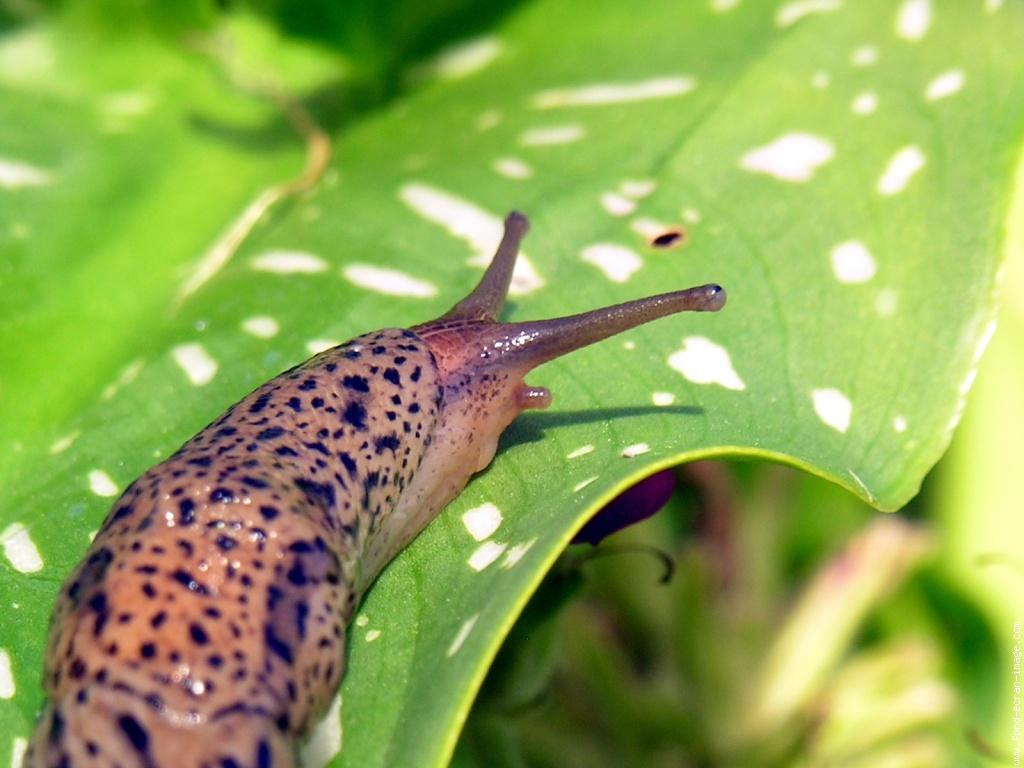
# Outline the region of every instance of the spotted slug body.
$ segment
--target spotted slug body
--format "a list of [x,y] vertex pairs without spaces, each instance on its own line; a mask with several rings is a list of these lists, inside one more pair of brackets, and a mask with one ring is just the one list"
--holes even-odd
[[26,767],[283,768],[296,765],[295,745],[327,708],[344,672],[345,628],[363,593],[381,570],[493,457],[501,431],[524,409],[548,407],[550,394],[524,384],[523,375],[542,362],[645,322],[683,310],[718,310],[726,299],[720,287],[708,285],[554,320],[507,324],[497,322],[527,219],[513,212],[495,258],[474,292],[442,317],[409,330],[387,329],[364,335],[318,355],[258,388],[130,486],[116,503],[85,556],[64,585],[54,609],[44,674],[48,699],[27,754]]

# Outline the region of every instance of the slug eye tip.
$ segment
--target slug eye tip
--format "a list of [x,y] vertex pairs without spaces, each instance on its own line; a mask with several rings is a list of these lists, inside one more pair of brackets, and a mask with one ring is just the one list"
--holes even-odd
[[718,284],[709,284],[706,288],[709,301],[709,308],[713,311],[717,311],[723,308],[727,300],[727,294],[724,288]]
[[522,212],[513,210],[508,213],[504,222],[506,230],[513,232],[521,237],[527,233],[530,225],[528,217]]

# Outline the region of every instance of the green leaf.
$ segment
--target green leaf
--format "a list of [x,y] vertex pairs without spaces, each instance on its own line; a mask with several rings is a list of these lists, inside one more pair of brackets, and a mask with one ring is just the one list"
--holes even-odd
[[963,618],[963,609],[955,605],[942,605],[943,615],[956,617],[958,658],[963,666],[961,675],[965,691],[974,701],[978,740],[998,752],[1004,744],[1012,744],[1015,724],[1014,700],[1003,695],[1006,665],[1019,653],[1022,629],[1020,607],[1024,602],[1024,529],[1013,479],[1018,440],[1024,425],[1024,406],[1017,394],[1024,366],[1021,350],[1024,339],[1024,165],[1017,166],[1013,203],[1008,220],[1008,258],[998,333],[981,367],[976,393],[966,411],[963,425],[937,476],[933,496],[943,527],[943,575],[965,592],[988,622],[999,650],[990,654],[990,675],[977,651],[964,655],[962,648],[985,648],[983,641],[966,633],[977,633],[976,624]]
[[[3,622],[0,641],[0,756],[26,739],[42,696],[38,686],[49,604],[120,489],[260,382],[310,354],[308,348],[382,326],[406,327],[441,313],[472,286],[505,210],[524,209],[535,223],[524,248],[537,276],[512,300],[507,318],[546,318],[691,284],[721,282],[731,297],[723,313],[668,319],[546,366],[530,378],[556,395],[552,411],[527,414],[508,431],[496,460],[378,580],[350,634],[350,667],[342,690],[343,765],[432,765],[445,763],[486,666],[529,595],[576,529],[612,495],[657,468],[716,454],[784,461],[830,479],[885,510],[903,505],[948,444],[990,326],[1010,177],[1024,122],[1024,72],[1014,48],[1024,31],[1024,9],[1012,2],[881,2],[634,4],[536,0],[467,33],[463,47],[412,68],[390,102],[391,60],[356,77],[335,52],[295,38],[280,42],[289,84],[304,91],[334,142],[333,164],[314,191],[279,203],[214,276],[182,301],[181,290],[202,257],[262,191],[300,172],[303,142],[269,102],[242,91],[189,45],[132,33],[79,34],[74,21],[53,17],[0,37],[0,461]],[[470,535],[462,515],[487,503],[501,511],[501,525],[482,543]],[[285,275],[253,268],[274,251],[301,252],[310,271]],[[248,22],[231,26],[251,50],[274,60],[274,36]],[[671,226],[686,229],[682,248],[655,249],[648,237]],[[332,735],[316,747],[330,757]]]

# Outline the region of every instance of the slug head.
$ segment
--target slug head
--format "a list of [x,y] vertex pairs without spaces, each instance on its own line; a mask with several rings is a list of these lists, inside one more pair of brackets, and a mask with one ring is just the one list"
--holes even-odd
[[506,217],[504,235],[494,258],[474,291],[441,317],[411,329],[429,346],[437,362],[442,392],[439,413],[427,450],[412,482],[403,493],[392,515],[394,532],[373,543],[365,561],[368,580],[460,492],[473,474],[484,469],[494,456],[501,433],[523,410],[547,408],[552,400],[548,389],[527,385],[523,377],[535,367],[554,358],[661,317],[684,311],[718,311],[727,299],[722,287],[712,284],[659,295],[579,314],[555,319],[517,323],[502,323],[497,320],[507,293],[521,240],[528,231],[528,219],[515,211]]

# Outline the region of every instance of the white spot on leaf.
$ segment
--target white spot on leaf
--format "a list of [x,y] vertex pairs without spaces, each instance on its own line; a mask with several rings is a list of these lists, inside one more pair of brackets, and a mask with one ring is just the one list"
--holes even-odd
[[141,91],[126,91],[106,94],[103,98],[101,104],[102,130],[109,133],[119,133],[131,130],[135,121],[150,111],[155,106],[156,100],[152,94]]
[[193,342],[176,346],[172,350],[172,356],[177,365],[181,368],[192,384],[196,386],[202,386],[210,382],[214,377],[218,369],[218,365],[201,344],[197,342]]
[[843,5],[839,0],[795,0],[782,5],[778,10],[775,17],[775,25],[783,29],[795,23],[807,15],[819,13],[829,13],[837,10]]
[[636,208],[636,203],[632,200],[615,192],[603,192],[600,197],[601,204],[605,211],[613,216],[620,217],[631,214]]
[[584,128],[578,124],[566,124],[568,125],[551,126],[529,129],[520,135],[519,142],[522,146],[546,146],[573,143],[583,138],[585,134]]
[[831,260],[833,271],[837,279],[843,283],[863,283],[871,279],[876,274],[876,267],[874,259],[866,247],[859,241],[851,240],[836,245],[831,252]]
[[852,405],[847,396],[837,389],[832,388],[814,389],[811,394],[814,409],[819,417],[825,424],[842,433],[846,432],[849,426],[852,413]]
[[637,217],[630,222],[630,228],[635,232],[648,240],[652,240],[660,235],[666,234],[670,232],[678,232],[678,229],[659,221],[645,217]]
[[356,626],[361,628],[367,626],[369,622],[369,618],[364,614],[360,614],[355,621]]
[[354,263],[342,267],[342,274],[348,281],[359,287],[379,293],[387,295],[417,298],[428,298],[436,295],[439,291],[432,283],[411,276],[398,270],[366,264]]
[[44,186],[50,184],[52,180],[51,174],[46,170],[21,162],[0,157],[0,188],[15,189]]
[[851,109],[855,114],[865,115],[873,113],[877,109],[878,103],[878,98],[876,93],[872,91],[865,91],[856,96],[851,105]]
[[911,145],[901,149],[891,158],[877,184],[877,192],[884,196],[891,196],[903,191],[913,176],[925,166],[926,160],[921,150],[917,146]]
[[637,443],[626,447],[622,450],[621,455],[626,458],[632,458],[650,452],[650,446],[646,443]]
[[100,396],[106,400],[110,399],[123,387],[135,380],[142,369],[144,364],[144,360],[140,358],[128,364],[119,374],[115,381],[105,387]]
[[331,339],[312,339],[306,343],[305,347],[309,354],[314,355],[318,354],[339,345],[341,343],[339,340]]
[[446,652],[446,656],[450,658],[458,652],[468,637],[479,618],[479,613],[472,616],[464,622],[456,634],[452,642]]
[[9,525],[0,535],[0,541],[6,558],[16,570],[22,573],[33,573],[42,570],[43,562],[38,550],[24,525],[16,522]]
[[925,98],[929,101],[936,101],[954,94],[960,91],[963,87],[965,81],[965,77],[963,71],[959,69],[953,69],[944,72],[935,77],[927,86],[925,92]]
[[820,70],[815,72],[812,76],[811,82],[813,87],[819,90],[827,88],[830,83],[830,76],[827,72]]
[[463,41],[443,49],[434,58],[418,66],[410,74],[414,80],[434,77],[444,80],[460,79],[483,69],[491,63],[501,54],[503,47],[501,41],[491,36],[486,36]]
[[507,544],[498,543],[493,541],[485,541],[473,552],[467,561],[470,567],[479,572],[483,570],[493,563],[506,550]]
[[533,174],[533,170],[528,164],[521,160],[513,157],[504,157],[496,159],[492,166],[495,172],[507,178],[515,180],[524,180],[530,178]]
[[[49,27],[38,24],[27,24],[20,27],[10,27],[0,43],[0,75],[4,80],[31,85],[40,80],[52,75],[57,58],[54,42],[55,35]],[[22,7],[22,11],[33,10]],[[45,83],[48,88],[50,83]]]
[[16,691],[16,688],[13,676],[10,657],[6,649],[0,648],[0,699],[9,699],[13,697]]
[[588,444],[580,447],[567,454],[567,459],[575,459],[591,453],[594,451],[594,445]]
[[279,324],[273,317],[267,316],[252,316],[242,321],[241,326],[243,331],[258,338],[273,338],[279,331]]
[[682,209],[682,217],[684,221],[691,224],[695,224],[701,222],[702,217],[698,209],[690,207]]
[[573,88],[553,89],[536,94],[532,102],[534,107],[542,109],[571,106],[595,106],[667,98],[682,95],[690,92],[696,88],[696,80],[690,76],[671,76],[651,79],[633,83],[612,83],[592,84]]
[[573,488],[574,493],[580,491],[598,479],[598,476],[592,476],[576,483]]
[[931,0],[904,0],[898,11],[896,22],[896,32],[898,36],[909,41],[914,42],[921,40],[928,31],[932,23],[933,13]]
[[254,257],[250,263],[251,267],[256,270],[284,274],[312,274],[325,271],[328,266],[324,260],[309,252],[292,250],[272,250]]
[[[415,212],[428,220],[445,228],[451,235],[466,242],[474,254],[468,263],[474,266],[486,267],[490,262],[496,247],[503,233],[502,219],[471,202],[438,188],[422,183],[409,183],[400,188],[399,198]],[[542,287],[544,282],[536,272],[528,257],[521,251],[515,265],[509,293],[514,296],[526,295]]]
[[27,739],[21,737],[17,737],[12,740],[11,757],[11,768],[24,768],[24,756],[27,750],[28,744]]
[[329,710],[323,719],[316,725],[308,739],[301,748],[301,765],[305,768],[325,768],[341,751],[343,739],[342,726],[342,698],[339,693],[334,699]]
[[738,6],[740,0],[711,0],[710,4],[711,10],[717,13],[724,13],[732,10]]
[[654,392],[652,395],[652,401],[655,406],[669,406],[675,403],[676,397],[673,393],[667,392]]
[[783,135],[769,144],[754,148],[746,153],[740,160],[740,167],[748,171],[767,174],[783,181],[796,182],[806,182],[812,178],[817,168],[831,160],[834,155],[834,146],[827,140],[808,133],[795,132]]
[[731,390],[745,390],[746,386],[734,369],[728,351],[723,347],[704,337],[692,336],[684,339],[682,349],[673,353],[668,359],[669,366],[679,372],[688,380],[696,384],[717,384]]
[[635,199],[641,199],[648,196],[653,193],[656,188],[656,182],[648,179],[642,180],[625,180],[619,184],[619,192],[627,197]]
[[489,502],[467,510],[462,516],[462,520],[470,535],[479,542],[489,538],[499,527],[502,521],[501,511],[492,503]]
[[381,630],[377,629],[372,629],[367,632],[365,636],[365,641],[368,643],[372,642],[378,639],[381,634]]
[[906,431],[908,424],[907,419],[901,415],[897,415],[893,420],[892,425],[894,430],[899,433],[902,433]]
[[894,315],[898,307],[899,295],[895,289],[888,288],[880,291],[876,297],[875,302],[875,310],[879,317],[888,317]]
[[475,121],[475,126],[477,130],[483,132],[491,129],[497,126],[502,120],[502,113],[497,110],[489,110],[480,114]]
[[865,45],[854,50],[850,58],[852,64],[859,67],[863,67],[870,66],[878,62],[879,56],[878,49],[873,46]]
[[489,258],[502,235],[503,227],[501,219],[475,204],[441,189],[423,183],[408,183],[399,190],[399,198],[415,212],[424,218],[443,227],[453,236],[466,242],[471,248],[475,258]]
[[156,103],[155,97],[150,93],[142,91],[126,91],[106,94],[103,98],[102,109],[106,112],[123,117],[135,117],[140,116],[152,110]]
[[510,547],[505,556],[500,566],[501,568],[506,569],[510,568],[517,564],[533,545],[537,541],[536,536],[528,541]]
[[585,247],[581,255],[582,260],[599,268],[608,279],[618,283],[626,282],[633,274],[643,266],[643,261],[635,252],[626,247],[608,243],[597,243]]
[[80,431],[75,431],[55,440],[49,449],[49,452],[52,456],[58,454],[68,449],[80,435]]
[[91,491],[96,495],[103,497],[111,497],[116,496],[118,492],[118,488],[110,476],[102,470],[94,469],[89,472],[88,479]]

